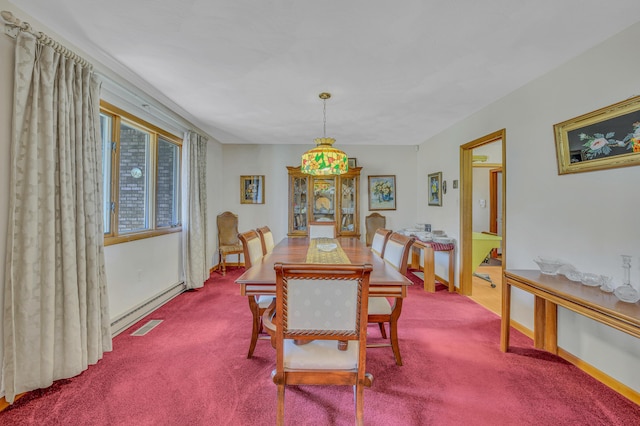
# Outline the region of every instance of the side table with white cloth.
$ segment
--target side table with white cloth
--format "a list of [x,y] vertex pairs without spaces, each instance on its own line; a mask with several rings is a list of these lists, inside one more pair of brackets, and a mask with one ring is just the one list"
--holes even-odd
[[[420,250],[423,250],[423,260],[424,290],[428,292],[435,292],[435,285],[436,279],[448,287],[449,292],[455,292],[455,239],[447,237],[442,231],[427,232],[419,229],[409,228],[396,231],[402,234],[416,237],[412,250],[411,265],[411,269],[420,269],[420,261],[419,263]],[[439,251],[448,252],[448,280],[446,280],[435,273],[435,251]]]

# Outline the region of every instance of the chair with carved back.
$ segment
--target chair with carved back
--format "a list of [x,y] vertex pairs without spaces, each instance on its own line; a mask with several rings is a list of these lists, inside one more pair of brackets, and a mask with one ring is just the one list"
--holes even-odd
[[227,255],[236,254],[238,255],[238,265],[240,262],[240,256],[243,252],[243,248],[238,238],[238,215],[228,211],[217,215],[218,243],[218,250],[219,260],[218,264],[222,271],[222,275],[226,275],[226,259]]
[[385,247],[387,241],[389,237],[392,233],[392,231],[387,229],[382,228],[378,228],[374,234],[372,241],[370,245],[371,247],[371,251],[380,257],[383,257]]
[[270,253],[275,245],[273,235],[269,227],[266,226],[255,229],[260,237],[262,245],[263,255]]
[[[393,298],[392,304],[389,299],[384,297],[370,297],[368,309],[368,323],[378,323],[381,330],[382,337],[386,339],[386,333],[384,333],[384,324],[389,322],[390,344],[373,344],[368,347],[392,346],[395,359],[397,365],[402,366],[402,360],[399,347],[397,329],[397,323],[402,304],[402,298]],[[407,270],[409,253],[416,237],[409,237],[393,231],[389,237],[385,245],[384,251],[382,256],[385,261],[405,276]]]
[[[274,296],[248,296],[248,300],[252,316],[252,331],[250,345],[247,358],[251,358],[253,354],[257,342],[263,329],[262,316],[266,309],[270,306],[274,299]],[[263,249],[261,240],[258,234],[255,230],[251,230],[240,234],[238,237],[241,242],[243,249],[245,268],[250,268],[261,261],[263,257]]]
[[314,221],[309,223],[309,238],[336,238],[336,222],[332,221]]
[[366,235],[365,241],[367,246],[371,246],[373,241],[374,236],[378,228],[386,228],[386,217],[376,212],[369,214],[365,219],[365,223]]
[[275,341],[276,353],[276,367],[272,374],[272,378],[277,387],[277,425],[284,425],[285,401],[285,388],[289,385],[345,385],[354,387],[356,424],[364,425],[364,386],[371,386],[372,376],[366,373],[366,338],[369,279],[373,267],[369,264],[289,264],[275,263],[276,276]]

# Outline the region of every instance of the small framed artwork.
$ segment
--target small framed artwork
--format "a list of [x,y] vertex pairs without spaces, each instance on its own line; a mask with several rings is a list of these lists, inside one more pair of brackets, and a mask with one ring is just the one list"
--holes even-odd
[[632,98],[554,125],[554,130],[558,168],[558,174],[564,174],[640,165],[640,95]]
[[428,206],[442,206],[442,172],[436,172],[428,175]]
[[265,204],[265,196],[264,187],[265,177],[262,175],[258,175],[254,176],[240,176],[240,194],[241,204]]
[[396,203],[397,197],[396,188],[395,175],[380,175],[376,176],[368,176],[369,210],[373,211],[378,210],[396,210]]
[[348,168],[353,168],[357,167],[357,162],[356,158],[348,158]]

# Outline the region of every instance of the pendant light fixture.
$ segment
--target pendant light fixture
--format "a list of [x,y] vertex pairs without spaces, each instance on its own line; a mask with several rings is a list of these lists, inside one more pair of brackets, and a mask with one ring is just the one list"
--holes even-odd
[[326,137],[326,100],[332,97],[330,93],[322,92],[319,96],[323,101],[324,127],[323,125],[324,137],[315,139],[316,147],[304,153],[301,160],[301,172],[310,175],[339,175],[348,172],[348,157],[344,152],[332,146],[336,139]]

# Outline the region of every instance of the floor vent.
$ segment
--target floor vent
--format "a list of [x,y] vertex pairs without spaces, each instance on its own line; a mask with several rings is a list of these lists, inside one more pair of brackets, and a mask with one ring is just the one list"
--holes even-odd
[[132,333],[130,334],[133,336],[144,336],[161,323],[164,320],[150,320],[144,325]]

